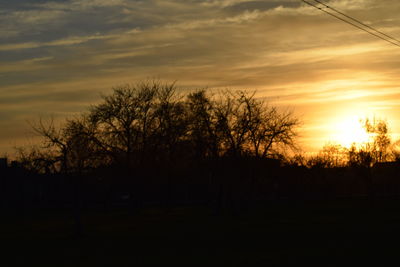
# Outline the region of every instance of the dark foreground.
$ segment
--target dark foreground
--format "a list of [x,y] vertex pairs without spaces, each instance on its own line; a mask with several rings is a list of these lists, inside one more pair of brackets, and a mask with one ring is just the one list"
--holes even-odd
[[115,210],[107,212],[88,211],[83,213],[84,234],[80,237],[73,236],[73,221],[68,211],[37,214],[17,219],[6,218],[2,220],[0,233],[3,246],[0,266],[137,266],[298,266],[302,264],[313,264],[321,266],[365,265],[382,266],[395,266],[400,256],[400,201],[396,200],[376,201],[372,206],[365,200],[349,200],[331,203],[283,204],[272,206],[264,211],[251,214],[234,215],[228,214],[216,216],[204,207],[147,208],[137,211]]

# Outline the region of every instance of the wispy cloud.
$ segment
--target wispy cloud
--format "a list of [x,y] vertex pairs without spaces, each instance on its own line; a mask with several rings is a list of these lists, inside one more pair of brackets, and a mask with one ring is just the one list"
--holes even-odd
[[113,38],[113,35],[93,35],[91,36],[77,36],[65,38],[48,42],[30,42],[22,43],[8,44],[0,45],[0,51],[8,51],[12,50],[29,49],[42,47],[53,46],[66,46],[79,44],[87,42],[93,40],[97,40]]

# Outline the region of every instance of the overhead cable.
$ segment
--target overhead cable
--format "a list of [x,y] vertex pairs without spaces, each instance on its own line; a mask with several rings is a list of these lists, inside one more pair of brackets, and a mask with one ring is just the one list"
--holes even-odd
[[324,6],[329,9],[333,10],[334,12],[338,13],[343,16],[357,23],[374,31],[396,42],[400,43],[400,40],[397,39],[376,29],[364,23],[359,20],[344,13],[324,3],[319,0],[313,0],[316,2]]
[[[397,46],[400,47],[400,41],[395,38],[394,38],[375,29],[374,28],[363,23],[358,20],[351,17],[335,9],[334,9],[327,5],[317,0],[313,0],[316,2],[322,5],[327,8],[332,10],[338,14],[339,14],[345,17],[345,18],[340,17],[340,16],[328,11],[327,10],[322,8],[317,5],[305,0],[300,0],[307,4],[331,16],[357,28],[374,36],[385,41]],[[346,19],[350,19],[352,21],[350,21]]]

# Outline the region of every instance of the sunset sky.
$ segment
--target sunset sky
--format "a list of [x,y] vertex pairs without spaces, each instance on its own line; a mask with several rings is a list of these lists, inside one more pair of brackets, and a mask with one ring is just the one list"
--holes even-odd
[[[13,153],[13,148],[31,142],[33,137],[28,121],[52,116],[57,120],[73,116],[100,101],[100,95],[110,93],[113,86],[154,78],[169,82],[176,81],[179,89],[212,88],[257,90],[257,96],[283,109],[292,109],[302,122],[299,141],[305,151],[316,151],[329,141],[344,142],[343,136],[360,118],[375,116],[387,120],[394,138],[400,133],[400,48],[383,41],[338,20],[297,0],[277,1],[209,0],[20,0],[0,1],[0,156]],[[400,40],[400,0],[333,0],[326,3]]]

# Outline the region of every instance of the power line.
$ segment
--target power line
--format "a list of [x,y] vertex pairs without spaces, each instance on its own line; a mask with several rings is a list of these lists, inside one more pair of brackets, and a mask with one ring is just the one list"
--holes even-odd
[[[399,41],[396,39],[392,37],[388,36],[389,39],[385,38],[386,34],[383,34],[379,31],[367,25],[366,26],[376,32],[378,33],[375,33],[370,31],[366,29],[361,26],[356,24],[330,12],[321,8],[316,5],[305,0],[300,0],[307,4],[331,16],[357,28],[370,34],[378,38],[397,46],[400,47]],[[364,26],[365,24],[359,22],[355,19],[354,19],[349,16],[345,15],[343,16],[347,17],[356,22]],[[315,1],[324,5],[324,4],[318,1],[314,0]],[[329,7],[330,6],[325,6],[327,7],[335,11],[335,10]],[[336,11],[337,13],[342,14],[341,12]],[[383,36],[376,34],[379,33],[383,35]],[[389,40],[392,39],[396,41],[396,42]],[[395,43],[398,42],[399,42],[399,43]]]
[[392,39],[392,40],[400,43],[400,40],[397,39],[376,29],[364,23],[359,20],[352,17],[328,5],[318,0],[313,0],[316,2],[326,7],[327,8],[332,10],[349,19],[350,19],[355,22],[376,32],[388,38]]
[[[309,5],[322,11],[342,21],[355,27],[372,35],[399,47],[400,47],[400,41],[373,28],[349,16],[337,10],[332,8],[317,0],[313,0],[325,6],[326,7],[331,9],[339,14],[340,14],[354,21],[360,25],[358,25],[336,15],[328,11],[321,8],[316,5],[309,2],[305,0],[301,0],[304,2]],[[366,27],[368,28],[374,31],[375,32],[372,32],[360,26],[361,25]],[[387,36],[389,39],[388,39],[382,36]],[[389,40],[392,39],[393,41]]]

